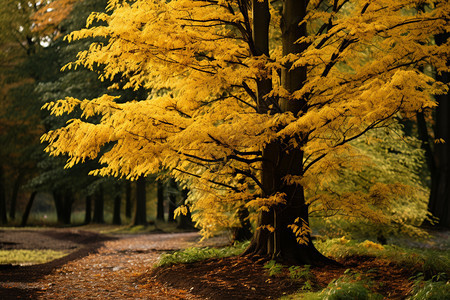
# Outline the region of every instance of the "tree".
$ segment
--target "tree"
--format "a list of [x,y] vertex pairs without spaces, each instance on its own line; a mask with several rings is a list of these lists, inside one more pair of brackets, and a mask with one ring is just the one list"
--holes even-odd
[[[82,118],[72,120],[67,126],[50,132],[42,138],[49,143],[47,150],[53,155],[68,154],[67,168],[98,155],[103,166],[92,174],[122,176],[133,179],[164,170],[190,189],[187,203],[193,213],[193,219],[206,236],[225,227],[235,227],[239,222],[237,212],[243,207],[248,209],[252,220],[258,217],[257,226],[247,253],[299,264],[328,262],[311,243],[308,215],[312,205],[304,191],[311,194],[335,179],[343,167],[356,170],[369,161],[349,144],[373,129],[391,127],[394,116],[412,117],[418,110],[436,105],[431,95],[445,92],[445,85],[418,71],[420,65],[431,64],[441,71],[448,69],[443,60],[449,53],[448,43],[438,46],[429,42],[432,35],[449,30],[449,5],[444,1],[432,1],[433,10],[415,14],[408,13],[407,8],[415,5],[417,1],[340,1],[302,0],[260,1],[221,0],[131,1],[110,0],[110,14],[92,13],[87,22],[88,28],[69,34],[68,40],[105,36],[107,42],[91,44],[88,50],[80,52],[75,62],[67,65],[67,69],[83,66],[100,72],[100,79],[110,79],[121,74],[125,83],[122,88],[144,88],[152,92],[144,101],[119,103],[117,97],[106,95],[90,100],[68,98],[44,106],[57,116],[78,109],[83,111]],[[342,197],[325,197],[313,199],[326,210],[332,202],[333,207],[380,222],[388,222],[390,217],[378,209],[393,204],[405,186],[392,183],[373,183],[376,188],[346,194]],[[101,118],[99,125],[88,121],[93,115]],[[94,20],[103,20],[107,25],[90,26]],[[182,206],[179,212],[188,210]]]
[[[434,150],[434,163],[432,169],[432,182],[430,198],[428,209],[432,215],[438,218],[437,224],[442,227],[450,228],[450,140],[450,126],[449,121],[450,113],[449,94],[437,95],[438,106],[436,109],[436,114],[435,137],[438,141],[435,145]],[[438,69],[437,79],[449,85],[449,71],[444,69]],[[449,33],[438,34],[435,39],[437,45],[448,45],[449,41]],[[447,55],[447,61],[444,63],[449,66],[449,59]],[[440,142],[441,138],[444,142]]]

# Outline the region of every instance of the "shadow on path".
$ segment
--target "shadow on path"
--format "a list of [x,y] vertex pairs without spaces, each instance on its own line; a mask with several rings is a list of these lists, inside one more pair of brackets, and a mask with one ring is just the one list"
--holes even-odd
[[[76,247],[71,246],[69,249],[75,248],[76,250],[61,258],[46,263],[27,266],[5,265],[0,265],[0,300],[19,299],[35,299],[35,292],[40,288],[32,286],[37,280],[49,274],[55,269],[60,267],[69,262],[86,256],[97,251],[103,244],[103,242],[116,239],[116,238],[86,231],[62,230],[48,230],[35,233],[39,239],[39,235],[49,237],[52,239],[71,242],[77,245]],[[47,249],[52,249],[52,245],[47,245]],[[20,235],[19,230],[15,234]]]

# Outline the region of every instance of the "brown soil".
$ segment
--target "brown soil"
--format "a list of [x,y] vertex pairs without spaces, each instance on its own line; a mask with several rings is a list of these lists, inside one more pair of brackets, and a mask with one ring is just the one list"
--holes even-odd
[[[272,277],[268,276],[262,261],[256,262],[243,257],[210,260],[196,263],[153,269],[161,253],[185,248],[199,244],[199,237],[197,233],[128,235],[110,237],[86,231],[62,229],[50,229],[36,231],[0,230],[0,249],[69,249],[73,251],[70,255],[46,264],[30,266],[0,266],[0,299],[186,299],[274,299],[297,290],[303,286],[303,282],[290,280],[286,273]],[[388,299],[405,299],[411,288],[411,284],[408,278],[413,274],[413,270],[404,270],[389,262],[368,257],[355,257],[344,262],[339,266],[331,266],[311,269],[314,278],[310,279],[316,289],[325,287],[332,279],[340,277],[348,269],[371,278],[375,284],[376,290]],[[219,239],[210,241],[199,245],[208,246],[222,245],[228,241]]]

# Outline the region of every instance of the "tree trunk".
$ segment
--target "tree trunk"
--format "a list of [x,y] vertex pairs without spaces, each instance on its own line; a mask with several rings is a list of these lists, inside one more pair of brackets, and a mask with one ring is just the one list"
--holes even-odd
[[0,225],[5,225],[7,222],[7,218],[6,199],[6,191],[4,173],[4,169],[2,164],[0,161]]
[[37,192],[35,190],[30,196],[30,197],[26,206],[24,213],[22,217],[21,226],[26,226],[32,206],[33,203],[36,195],[37,195]]
[[171,178],[169,183],[171,188],[169,192],[169,196],[168,213],[168,222],[175,222],[175,210],[177,207],[177,195],[176,191],[178,191],[178,187],[176,181],[172,178]]
[[86,224],[90,224],[92,220],[92,196],[88,195],[85,199],[85,216],[84,223]]
[[71,191],[67,190],[64,195],[63,202],[62,221],[63,224],[65,225],[69,225],[71,224],[71,220],[72,206],[74,202],[74,196]]
[[[303,175],[302,165],[303,159],[303,153],[299,147],[295,148],[289,147],[286,141],[277,140],[270,143],[263,149],[262,178],[263,196],[269,197],[278,193],[284,193],[286,202],[270,208],[269,212],[261,212],[258,225],[249,247],[244,254],[249,255],[257,255],[291,264],[318,264],[332,262],[319,253],[312,243],[309,231],[301,237],[307,242],[303,244],[297,243],[297,237],[289,226],[293,224],[300,226],[308,226],[309,222],[308,215],[308,207],[305,202],[303,186],[292,184],[288,184],[282,179],[287,175]],[[306,25],[298,26],[306,14],[307,1],[295,0],[285,0],[284,3],[281,22],[283,55],[301,53],[307,45],[294,43],[300,38],[306,35]],[[306,66],[291,68],[291,65],[286,65],[281,72],[281,81],[283,88],[292,93],[300,89],[306,79]],[[299,115],[305,112],[305,99],[279,99],[279,106],[282,112],[290,111],[295,115]],[[259,2],[253,1],[254,14],[259,5],[264,7],[267,12],[254,17],[254,36],[268,36],[267,27],[258,25],[261,17],[267,19],[268,5],[267,1]],[[268,39],[259,38],[261,43],[268,43]],[[306,140],[301,137],[296,137],[304,144]],[[255,32],[260,30],[265,30],[264,34]],[[264,93],[258,93],[258,97],[264,97]],[[265,45],[254,48],[266,49]],[[274,228],[273,233],[265,228]],[[261,106],[260,112],[265,112]],[[262,99],[257,103],[263,103]]]
[[102,186],[100,186],[98,191],[97,192],[94,197],[94,207],[93,218],[93,222],[97,224],[101,224],[105,223],[104,218],[104,194]]
[[134,225],[147,225],[146,214],[146,181],[144,177],[140,177],[136,182],[136,208],[134,221]]
[[24,177],[25,174],[22,170],[18,175],[14,183],[13,188],[10,205],[9,216],[11,220],[14,220],[15,218],[17,202],[18,193]]
[[53,191],[53,197],[56,211],[57,217],[57,222],[59,223],[63,223],[63,198],[62,194],[58,191]]
[[113,224],[116,225],[121,225],[121,198],[120,194],[119,194],[114,197],[113,220]]
[[238,216],[240,223],[241,227],[233,228],[232,237],[233,241],[240,242],[246,241],[251,239],[253,235],[252,232],[251,224],[248,218],[249,217],[249,213],[248,209],[244,206],[242,206],[238,211]]
[[[195,228],[193,222],[192,223],[191,213],[188,206],[188,211],[186,215],[182,214],[180,214],[177,228],[182,229],[193,229]],[[183,203],[185,203],[188,196],[189,189],[183,189],[182,192]]]
[[157,217],[156,215],[157,220],[164,221],[164,184],[161,180],[157,180]]
[[[444,139],[445,143],[437,143],[435,146],[435,151],[434,156],[436,169],[433,177],[432,178],[432,184],[428,209],[431,214],[438,218],[437,226],[446,228],[450,228],[450,101],[449,93],[436,96],[438,104],[436,111],[436,116],[435,139]],[[449,83],[449,73],[444,71],[441,75],[437,75],[436,79],[447,84]],[[435,37],[436,40],[436,44],[441,45],[447,41],[449,33],[447,33]]]
[[125,215],[127,219],[131,219],[132,215],[132,190],[131,183],[128,179],[125,184],[126,194],[125,211]]

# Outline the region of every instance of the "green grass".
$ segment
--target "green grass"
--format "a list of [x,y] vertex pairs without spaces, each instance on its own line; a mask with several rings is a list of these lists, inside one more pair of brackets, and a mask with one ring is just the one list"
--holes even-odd
[[45,250],[0,250],[0,264],[24,265],[45,263],[62,257],[68,254],[68,251]]
[[236,256],[242,253],[248,245],[248,243],[241,243],[234,246],[225,247],[219,248],[212,248],[208,247],[200,248],[193,247],[171,253],[162,254],[159,261],[156,265],[156,267],[168,266],[176,264],[185,263],[190,263],[203,260],[215,258],[221,258],[233,256]]

